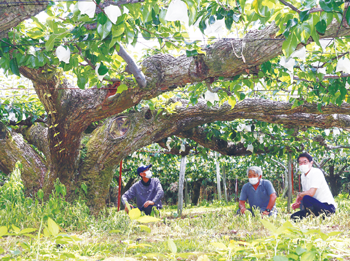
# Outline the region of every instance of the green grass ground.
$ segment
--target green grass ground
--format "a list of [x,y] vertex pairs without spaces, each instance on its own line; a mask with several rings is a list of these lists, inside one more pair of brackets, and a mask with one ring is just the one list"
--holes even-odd
[[273,260],[277,261],[296,260],[350,260],[350,223],[349,219],[350,209],[350,200],[343,196],[337,198],[338,206],[337,213],[329,217],[308,218],[296,223],[288,221],[290,215],[285,212],[286,202],[278,202],[279,213],[276,219],[250,215],[236,216],[237,203],[216,202],[206,206],[185,208],[181,217],[176,218],[176,209],[168,206],[161,211],[161,217],[158,222],[143,224],[129,218],[124,211],[117,212],[115,208],[111,208],[102,213],[97,217],[90,216],[87,207],[81,202],[70,204],[66,202],[60,197],[56,195],[44,204],[27,199],[22,202],[13,203],[0,210],[0,260],[188,260]]

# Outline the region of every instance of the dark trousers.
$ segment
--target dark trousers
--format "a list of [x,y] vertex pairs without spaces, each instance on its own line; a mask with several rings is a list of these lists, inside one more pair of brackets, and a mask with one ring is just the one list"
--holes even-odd
[[141,212],[142,210],[146,215],[150,215],[152,211],[153,206],[154,207],[158,208],[154,205],[149,205],[149,206],[145,208],[146,207],[139,208]]
[[335,213],[335,206],[331,204],[325,203],[323,203],[312,197],[307,195],[308,196],[304,196],[301,202],[300,208],[301,210],[291,215],[291,219],[295,219],[293,220],[305,218],[307,216],[312,214],[316,216],[318,216],[323,213],[327,215],[329,215]]

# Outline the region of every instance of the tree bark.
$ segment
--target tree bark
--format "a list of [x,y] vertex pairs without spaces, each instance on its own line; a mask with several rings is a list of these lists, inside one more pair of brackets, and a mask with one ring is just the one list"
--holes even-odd
[[199,179],[196,181],[194,181],[192,189],[192,195],[191,197],[192,201],[192,205],[196,206],[198,204],[198,200],[200,196],[200,190],[203,179]]
[[348,166],[348,165],[343,166],[339,171],[337,174],[335,171],[334,161],[333,164],[329,166],[329,176],[326,176],[327,180],[329,181],[330,187],[332,194],[334,197],[338,195],[340,192],[342,188],[341,180],[341,176],[342,174]]
[[33,196],[39,189],[43,187],[44,179],[47,171],[47,167],[43,158],[24,140],[22,135],[12,131],[8,131],[5,125],[0,122],[0,170],[6,174],[11,173],[14,168],[17,161],[20,161],[22,165],[22,171],[21,169],[22,178],[26,191],[26,195],[30,195]]
[[27,2],[34,2],[31,0],[20,0],[21,4],[18,6],[18,1],[14,0],[2,0],[0,6],[0,39],[6,37],[9,30],[17,25],[23,21],[32,17],[45,10],[49,3],[47,2],[37,2],[34,4],[28,4]]

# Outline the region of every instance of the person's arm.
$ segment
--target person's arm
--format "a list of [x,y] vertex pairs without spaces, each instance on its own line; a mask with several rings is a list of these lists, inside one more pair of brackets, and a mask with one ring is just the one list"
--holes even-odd
[[246,210],[245,203],[245,201],[243,200],[239,200],[239,207],[242,214],[244,214]]
[[317,188],[310,188],[309,190],[302,192],[298,193],[298,198],[299,196],[300,200],[305,196],[307,195],[313,197],[315,194],[317,190]]
[[295,211],[296,208],[300,207],[301,203],[301,201],[303,198],[303,197],[307,195],[313,197],[315,194],[317,190],[317,188],[311,188],[308,190],[303,192],[299,192],[297,195],[296,201],[293,205],[292,203],[292,207]]
[[164,195],[164,192],[162,188],[162,184],[161,186],[159,179],[158,182],[156,189],[157,193],[153,199],[152,201],[154,202],[154,203],[159,201]]
[[[273,210],[271,209],[274,207],[276,200],[277,196],[276,193],[272,193],[271,195],[270,193],[270,197],[269,202],[267,206],[267,209]],[[266,211],[263,212],[264,215],[268,215],[270,213]]]
[[122,203],[123,203],[125,207],[125,210],[128,214],[127,204],[129,200],[133,199],[136,195],[136,190],[135,185],[137,184],[134,184],[129,190],[125,192],[123,196],[121,197],[122,201]]
[[239,200],[239,207],[242,214],[244,214],[246,210],[245,203],[248,198],[248,196],[246,192],[246,185],[243,185],[240,195]]
[[144,204],[144,206],[145,208],[149,206],[149,205],[153,205],[157,202],[164,196],[164,192],[161,185],[159,180],[156,182],[158,183],[156,187],[156,190],[157,192],[154,198],[150,201],[146,201]]

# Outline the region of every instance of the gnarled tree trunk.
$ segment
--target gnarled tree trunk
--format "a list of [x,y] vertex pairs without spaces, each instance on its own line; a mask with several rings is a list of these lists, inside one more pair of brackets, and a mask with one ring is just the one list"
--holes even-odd
[[[321,114],[316,104],[304,103],[302,107],[292,108],[292,104],[261,99],[247,99],[236,104],[233,110],[227,102],[220,106],[207,107],[206,101],[200,99],[197,105],[189,105],[187,100],[174,100],[182,103],[174,109],[176,113],[169,114],[164,111],[158,114],[145,108],[140,111],[130,111],[132,107],[139,104],[141,100],[150,99],[183,85],[221,77],[233,77],[259,65],[282,53],[282,41],[265,41],[264,38],[270,38],[277,34],[279,28],[272,24],[263,29],[250,32],[241,40],[220,40],[206,50],[206,54],[193,57],[180,56],[176,58],[161,54],[150,57],[144,60],[141,67],[148,85],[139,85],[124,79],[129,88],[121,93],[108,97],[107,90],[94,88],[83,90],[69,84],[52,67],[49,74],[47,68],[32,69],[25,67],[20,67],[20,74],[32,80],[36,92],[48,115],[47,126],[34,125],[33,129],[23,129],[22,132],[28,142],[35,145],[46,157],[46,161],[29,145],[25,143],[19,134],[7,132],[2,126],[0,154],[0,169],[6,173],[11,171],[16,161],[20,160],[24,166],[23,178],[28,189],[33,192],[42,186],[46,194],[50,193],[57,178],[66,186],[69,198],[75,198],[75,191],[79,191],[84,182],[88,188],[87,198],[90,206],[96,212],[104,206],[109,193],[109,188],[115,169],[121,160],[144,146],[157,142],[171,135],[177,135],[189,138],[212,147],[223,155],[250,155],[242,144],[232,144],[215,139],[210,142],[204,139],[201,128],[193,129],[199,125],[216,121],[228,121],[238,119],[256,119],[277,124],[312,126],[327,128],[335,126],[350,129],[350,105],[346,103],[339,107],[333,105],[323,106]],[[350,35],[350,29],[340,28],[335,19],[321,38],[328,37]],[[82,144],[83,133],[91,123],[103,120],[103,124],[94,130],[86,143]],[[242,44],[245,44],[244,52],[245,62],[235,56],[232,47],[242,51]],[[193,197],[193,201],[197,202],[197,197]],[[337,120],[332,116],[338,114]]]

